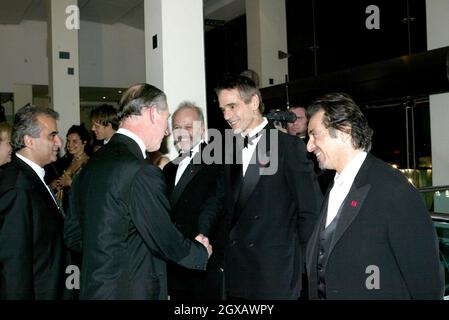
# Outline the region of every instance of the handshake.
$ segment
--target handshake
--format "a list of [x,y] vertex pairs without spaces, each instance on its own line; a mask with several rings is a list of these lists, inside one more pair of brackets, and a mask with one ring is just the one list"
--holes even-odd
[[194,238],[203,245],[204,245],[207,250],[208,254],[208,257],[209,259],[212,253],[212,247],[209,242],[209,239],[207,237],[200,233]]

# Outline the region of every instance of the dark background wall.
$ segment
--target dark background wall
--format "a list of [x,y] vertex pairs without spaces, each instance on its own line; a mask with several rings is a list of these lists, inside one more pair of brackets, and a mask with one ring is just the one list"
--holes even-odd
[[[289,82],[321,76],[337,71],[426,51],[426,21],[425,0],[290,0],[286,1],[289,76]],[[388,162],[397,164],[403,168],[408,166],[425,167],[429,165],[429,161],[422,161],[430,157],[430,125],[428,100],[424,97],[409,97],[395,96],[393,87],[390,95],[379,100],[371,99],[369,105],[364,103],[360,105],[375,132],[373,140],[373,153]],[[206,76],[209,126],[220,129],[227,128],[219,109],[213,89],[220,80],[227,75],[239,73],[247,68],[246,18],[243,16],[205,33],[206,63]],[[380,30],[368,30],[364,24],[369,15],[365,11],[369,5],[377,5],[380,11]],[[290,106],[296,104],[308,105],[310,97],[292,94],[289,97]],[[281,95],[275,104],[267,103],[267,108],[285,108],[287,99]],[[355,89],[348,93],[356,97],[358,101],[364,101],[363,97]],[[409,138],[407,154],[407,133]],[[413,117],[409,107],[413,108]],[[410,141],[414,135],[415,141]]]

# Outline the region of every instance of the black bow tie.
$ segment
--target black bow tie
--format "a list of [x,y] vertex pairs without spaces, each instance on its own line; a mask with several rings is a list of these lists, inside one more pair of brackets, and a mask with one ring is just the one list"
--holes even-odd
[[179,152],[179,156],[180,158],[184,158],[188,156],[188,157],[192,157],[193,151],[194,150],[190,150],[187,152]]
[[244,148],[248,148],[248,145],[253,145],[254,141],[258,136],[258,134],[255,135],[251,137],[250,137],[247,135],[243,137],[243,146]]

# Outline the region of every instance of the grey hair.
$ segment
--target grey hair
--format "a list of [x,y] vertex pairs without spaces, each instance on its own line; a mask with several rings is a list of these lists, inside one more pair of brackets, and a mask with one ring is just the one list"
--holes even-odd
[[166,96],[164,92],[156,87],[145,83],[140,83],[132,86],[125,91],[122,96],[119,104],[119,108],[118,117],[119,121],[123,121],[125,119],[134,115],[142,115],[142,111],[152,105],[155,105],[159,113],[168,109]]
[[196,103],[189,101],[182,101],[178,106],[178,107],[172,116],[172,125],[175,118],[176,114],[180,111],[184,109],[190,109],[196,111],[198,115],[201,122],[202,123],[204,124],[204,117],[202,109],[199,107],[198,107]]
[[34,138],[39,138],[41,129],[38,121],[37,117],[42,115],[50,117],[55,120],[59,120],[59,114],[55,111],[49,108],[29,105],[23,107],[19,109],[15,116],[12,133],[11,143],[14,151],[20,150],[26,147],[24,140],[25,136],[27,135]]

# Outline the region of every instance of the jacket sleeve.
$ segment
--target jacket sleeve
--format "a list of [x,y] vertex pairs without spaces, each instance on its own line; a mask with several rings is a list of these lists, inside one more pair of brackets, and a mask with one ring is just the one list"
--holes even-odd
[[28,193],[24,190],[18,189],[10,189],[0,195],[0,263],[1,267],[0,276],[0,299],[4,299],[25,300],[34,299],[33,260],[33,222],[32,217],[33,211]]
[[[439,252],[438,241],[434,225],[420,195],[413,187],[406,182],[398,188],[395,197],[389,199],[392,209],[389,218],[388,232],[391,246],[404,279],[411,295],[411,299],[442,299],[444,292],[444,274],[442,266],[439,260]],[[403,195],[401,199],[396,198],[400,195]]]
[[198,231],[206,236],[209,236],[210,231],[218,220],[223,211],[224,195],[224,175],[223,166],[219,170],[214,188],[209,197],[205,202],[201,208],[198,223]]
[[182,234],[172,223],[169,215],[170,205],[165,193],[166,187],[161,171],[157,168],[152,166],[144,165],[136,174],[129,193],[130,214],[134,224],[152,253],[161,257],[179,264],[187,268],[205,270],[207,265],[208,257],[207,251],[203,245],[196,241],[191,241],[183,236]]
[[300,241],[304,248],[313,231],[319,215],[322,199],[322,195],[313,167],[313,163],[308,158],[305,146],[301,139],[289,140],[292,143],[286,147],[286,154],[285,163],[286,169],[285,174],[291,190],[296,201],[298,212],[298,225]]
[[78,179],[75,179],[70,189],[70,193],[68,211],[64,220],[64,241],[67,247],[68,248],[76,252],[81,253],[82,244],[81,227],[80,199],[77,197],[81,194],[77,189],[79,188]]

